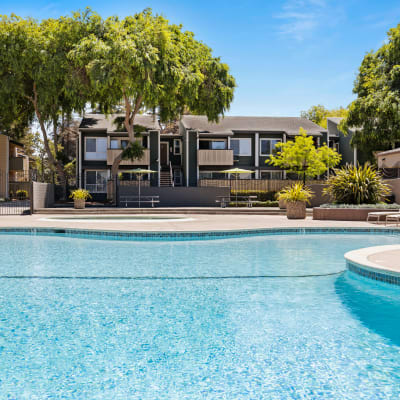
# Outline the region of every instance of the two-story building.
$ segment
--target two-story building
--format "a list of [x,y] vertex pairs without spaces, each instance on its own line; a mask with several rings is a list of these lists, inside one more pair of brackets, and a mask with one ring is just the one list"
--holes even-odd
[[[228,178],[223,170],[238,167],[255,171],[250,175],[242,174],[239,178],[266,179],[283,179],[286,175],[281,169],[268,165],[265,161],[269,158],[278,142],[292,140],[302,128],[315,138],[316,145],[321,145],[326,142],[327,131],[307,119],[294,117],[244,117],[226,116],[217,123],[210,123],[206,116],[184,115],[180,121],[178,130],[162,130],[155,116],[149,115],[138,115],[135,120],[136,132],[140,132],[138,139],[145,149],[143,157],[137,161],[123,160],[118,171],[123,174],[134,168],[145,168],[159,172],[143,178],[150,180],[151,186],[197,186],[199,180],[206,178]],[[128,143],[128,136],[124,128],[122,115],[111,115],[107,117],[100,114],[85,115],[80,125],[78,140],[77,178],[80,185],[88,190],[99,199],[106,196],[107,188],[107,181],[110,177],[111,167],[115,158]]]
[[5,135],[0,134],[0,198],[8,198],[10,194],[10,183],[29,181],[29,157],[25,155],[24,148],[22,144],[12,139]]

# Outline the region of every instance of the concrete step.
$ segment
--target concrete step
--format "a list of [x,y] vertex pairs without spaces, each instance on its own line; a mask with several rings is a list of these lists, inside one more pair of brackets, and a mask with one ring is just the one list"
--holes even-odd
[[[127,208],[105,207],[88,207],[82,210],[72,208],[51,208],[39,209],[35,211],[35,214],[52,215],[82,215],[86,214],[103,215],[152,214],[216,214],[239,215],[286,215],[286,211],[278,208],[257,207],[249,208],[245,207],[235,208],[207,207],[178,207],[148,208]],[[307,216],[312,216],[312,209],[307,209]]]

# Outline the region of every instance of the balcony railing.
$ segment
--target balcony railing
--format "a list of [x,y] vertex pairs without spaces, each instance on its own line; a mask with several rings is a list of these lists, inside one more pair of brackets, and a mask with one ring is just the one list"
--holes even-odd
[[[150,156],[149,149],[144,149],[144,153],[142,158],[141,159],[129,160],[123,160],[121,161],[120,165],[149,165],[150,163]],[[107,152],[107,163],[108,165],[112,165],[116,157],[120,154],[122,150],[118,149],[108,149]]]
[[233,150],[198,150],[198,166],[229,166],[233,165]]

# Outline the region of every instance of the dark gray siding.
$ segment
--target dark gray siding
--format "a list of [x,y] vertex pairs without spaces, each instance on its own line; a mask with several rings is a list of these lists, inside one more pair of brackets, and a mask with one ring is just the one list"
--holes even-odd
[[[159,149],[159,132],[157,131],[151,131],[150,134],[149,138],[150,144],[150,169],[158,172]],[[151,174],[151,186],[158,186],[158,173],[153,173],[155,174]]]

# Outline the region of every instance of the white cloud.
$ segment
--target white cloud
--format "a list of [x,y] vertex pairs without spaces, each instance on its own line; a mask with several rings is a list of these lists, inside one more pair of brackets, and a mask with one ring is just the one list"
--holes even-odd
[[283,12],[274,17],[283,21],[283,22],[279,27],[278,31],[281,35],[293,38],[298,41],[302,41],[315,31],[323,22],[327,13],[329,8],[327,2],[324,0],[287,0],[282,8]]

